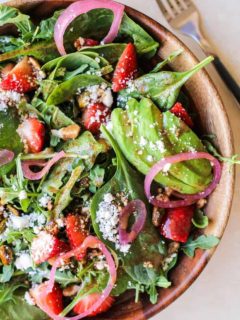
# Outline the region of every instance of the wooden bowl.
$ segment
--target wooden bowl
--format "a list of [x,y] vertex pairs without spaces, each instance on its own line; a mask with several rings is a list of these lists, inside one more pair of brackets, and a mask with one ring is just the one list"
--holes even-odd
[[[165,308],[184,292],[189,287],[202,271],[215,251],[215,248],[207,251],[197,250],[195,257],[191,259],[185,256],[181,256],[177,267],[171,272],[170,277],[173,284],[171,288],[160,290],[157,304],[153,305],[149,302],[148,297],[142,296],[139,303],[134,303],[134,292],[128,292],[118,299],[116,303],[109,312],[94,318],[98,320],[139,320],[146,319],[156,314]],[[222,155],[227,157],[232,155],[233,151],[233,146],[231,130],[225,110],[219,95],[214,85],[206,72],[202,70],[189,80],[185,87],[195,106],[203,132],[207,134],[214,133],[216,136],[216,144]],[[129,7],[125,7],[128,15],[145,28],[161,45],[158,55],[163,59],[167,57],[172,51],[182,48],[185,52],[170,65],[173,70],[180,71],[187,70],[193,67],[198,61],[188,48],[170,32],[158,23],[147,16]],[[234,181],[234,172],[233,167],[223,163],[223,169],[220,183],[215,191],[209,198],[207,209],[207,213],[210,220],[209,226],[204,230],[204,234],[209,235],[214,235],[221,238],[227,223],[230,211],[233,193]],[[51,14],[54,9],[61,7],[65,7],[72,1],[47,1],[17,0],[7,2],[6,4],[21,8],[21,10],[28,11],[34,17],[40,18]]]

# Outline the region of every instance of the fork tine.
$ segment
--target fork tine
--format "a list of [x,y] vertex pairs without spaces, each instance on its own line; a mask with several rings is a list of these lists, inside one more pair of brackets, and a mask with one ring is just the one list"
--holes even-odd
[[180,3],[183,9],[186,10],[188,9],[188,1],[184,0],[178,0]]
[[176,11],[176,13],[180,14],[182,10],[181,9],[181,8],[177,2],[176,0],[168,0],[168,2],[170,6],[171,8],[172,6],[172,9]]
[[168,0],[157,0],[157,2],[158,2],[161,9],[162,9],[163,13],[166,17],[168,21],[172,19],[174,19],[175,15],[172,9],[167,1]]

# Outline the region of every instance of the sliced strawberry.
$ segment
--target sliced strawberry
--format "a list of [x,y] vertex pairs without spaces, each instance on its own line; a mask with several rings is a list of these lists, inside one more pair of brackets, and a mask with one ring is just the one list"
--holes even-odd
[[[47,293],[45,296],[44,303],[51,311],[53,313],[57,315],[61,313],[63,310],[63,293],[61,289],[58,284],[55,283],[53,288],[51,292]],[[38,297],[40,293],[44,290],[46,290],[47,283],[42,283],[30,291],[31,294],[36,301],[38,301]]]
[[192,128],[194,125],[194,124],[191,118],[186,110],[179,101],[171,108],[170,112],[174,114],[174,115],[178,117],[183,121],[190,127]]
[[9,73],[14,67],[14,64],[12,63],[8,63],[1,71],[1,76],[3,79],[6,78],[6,77]]
[[37,236],[37,237],[33,239],[31,246],[31,255],[33,260],[35,264],[39,264],[47,261],[52,258],[60,255],[60,254],[69,250],[69,246],[63,241],[59,239],[53,235],[45,231],[41,231]]
[[[101,294],[99,293],[93,293],[81,299],[78,303],[74,308],[73,310],[76,314],[80,314],[86,311],[100,298]],[[106,299],[99,308],[98,308],[90,314],[87,316],[95,316],[100,313],[107,311],[112,305],[114,301],[115,300],[111,297],[107,297]]]
[[83,120],[84,127],[88,130],[95,134],[99,133],[100,128],[101,124],[105,124],[109,118],[111,112],[109,108],[103,104],[101,103],[96,103],[94,104],[89,106],[84,109],[82,118]]
[[77,215],[70,214],[66,217],[65,221],[67,237],[68,237],[71,248],[73,249],[81,245],[85,239],[88,235],[84,222],[81,218],[81,217]]
[[93,39],[80,37],[74,42],[75,49],[76,47],[79,51],[82,47],[87,47],[96,46],[100,44],[99,41]]
[[137,55],[135,47],[132,43],[129,43],[126,47],[121,56],[115,69],[112,82],[113,82],[112,88],[114,92],[117,92],[127,87],[127,83],[131,80],[133,80],[137,72]]
[[182,207],[170,209],[166,210],[166,212],[162,220],[160,227],[160,232],[165,238],[170,239],[174,241],[181,242],[185,243],[188,239],[191,228],[192,223],[191,221],[193,217],[194,212],[194,208],[193,206],[189,206],[187,207]]
[[23,122],[19,127],[17,131],[27,148],[27,152],[33,153],[37,153],[43,150],[44,143],[45,129],[44,125],[37,119],[35,118],[28,118],[23,121]]
[[28,63],[28,59],[29,58],[25,57],[13,68],[9,71],[0,84],[1,89],[6,90],[15,91],[19,93],[25,93],[31,91],[36,88],[36,78],[34,74],[32,65]]

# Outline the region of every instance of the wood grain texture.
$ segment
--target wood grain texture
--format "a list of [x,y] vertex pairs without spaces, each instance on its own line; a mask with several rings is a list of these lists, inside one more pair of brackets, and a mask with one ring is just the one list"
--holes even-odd
[[[134,293],[129,292],[121,296],[109,312],[101,316],[93,318],[97,320],[144,320],[156,314],[165,308],[187,289],[198,276],[206,265],[214,252],[215,248],[207,251],[197,250],[195,257],[192,260],[185,256],[181,256],[177,267],[171,272],[170,277],[173,284],[172,288],[160,290],[158,302],[156,305],[151,305],[147,297],[142,296],[140,302],[136,304],[133,299]],[[202,70],[188,81],[185,87],[195,106],[198,116],[199,123],[204,133],[214,133],[216,136],[216,143],[221,153],[225,156],[231,156],[233,152],[232,134],[224,107],[217,91],[206,71]],[[234,182],[234,168],[226,164],[223,164],[222,178],[217,188],[209,198],[207,209],[207,213],[210,219],[210,225],[204,230],[204,234],[212,234],[221,238],[227,223],[232,201]],[[155,21],[143,14],[126,6],[126,11],[134,20],[142,25],[151,35],[162,44],[158,53],[159,57],[166,58],[170,52],[182,48],[185,52],[171,64],[171,68],[177,71],[181,71],[189,69],[195,65],[198,61],[185,45],[171,33]],[[8,5],[17,6],[31,13],[33,17],[38,18],[45,17],[51,14],[54,9],[66,7],[71,1],[35,1],[20,0],[16,1],[9,1]]]

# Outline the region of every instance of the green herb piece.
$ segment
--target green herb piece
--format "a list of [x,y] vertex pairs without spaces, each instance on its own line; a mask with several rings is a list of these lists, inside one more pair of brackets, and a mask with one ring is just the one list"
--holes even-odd
[[89,189],[92,193],[96,193],[97,189],[99,189],[103,184],[104,183],[105,169],[100,167],[101,166],[97,165],[91,169],[89,175],[90,181],[90,185]]
[[0,35],[0,52],[3,53],[4,53],[15,50],[20,47],[24,45],[24,41],[22,39],[13,37],[13,36],[6,35],[2,35],[1,37]]
[[104,83],[108,84],[105,80],[100,77],[93,75],[89,75],[83,74],[85,75],[79,75],[73,78],[62,83],[57,87],[56,87],[50,95],[47,100],[47,104],[50,105],[57,105],[62,103],[70,99],[80,90],[89,86],[98,85],[102,85],[100,84]]
[[34,234],[32,229],[15,230],[11,230],[11,228],[7,233],[6,237],[6,241],[8,244],[12,244],[14,242],[19,239],[22,239],[28,242],[29,243],[31,243],[33,239],[36,235]]
[[[112,111],[113,134],[118,143],[121,150],[128,161],[142,173],[146,175],[154,164],[165,157],[183,152],[204,151],[204,147],[197,135],[177,117],[170,112],[161,112],[150,99],[145,98],[138,102],[134,99],[129,100],[126,110],[118,108]],[[194,194],[203,191],[212,179],[211,168],[210,162],[203,159],[183,162],[171,165],[167,172],[160,172],[154,179],[162,185],[167,186],[182,193]]]
[[210,141],[206,140],[203,140],[203,142],[206,147],[208,152],[221,161],[227,163],[231,165],[240,164],[240,160],[236,159],[240,156],[238,154],[234,155],[231,157],[223,157],[217,150]]
[[101,45],[89,48],[82,48],[80,52],[87,54],[97,53],[100,57],[104,57],[110,64],[116,64],[123,52],[126,47],[126,44],[124,43],[109,43],[111,44]]
[[55,11],[52,17],[49,18],[45,20],[42,20],[37,28],[37,32],[33,35],[34,39],[40,39],[42,40],[53,39],[55,25],[58,18],[62,12],[63,11]]
[[197,248],[202,249],[210,249],[218,245],[220,240],[216,237],[212,235],[209,236],[203,235],[194,240],[191,238],[189,239],[187,243],[182,246],[182,249],[185,254],[190,257],[194,257],[195,251]]
[[14,271],[14,269],[12,265],[7,265],[2,267],[2,273],[0,273],[0,283],[4,283],[9,282],[13,275]]
[[73,169],[70,177],[68,181],[57,193],[54,205],[53,212],[54,218],[58,218],[59,216],[62,212],[69,204],[72,200],[71,193],[71,191],[77,181],[80,177],[81,174],[84,169],[84,167],[82,166],[78,166],[77,168]]
[[163,67],[169,63],[171,63],[176,57],[180,55],[183,51],[182,49],[175,51],[169,55],[166,59],[158,63],[150,73],[156,73],[160,71]]
[[189,71],[182,72],[178,72],[164,71],[156,73],[150,73],[143,76],[133,81],[131,90],[127,89],[120,91],[119,103],[123,105],[131,97],[135,98],[139,98],[142,96],[149,97],[163,110],[168,110],[173,106],[177,99],[181,89],[184,84],[196,73],[202,68],[209,64],[214,58],[211,56],[209,56]]
[[31,41],[32,36],[34,33],[36,27],[35,27],[31,21],[29,16],[21,13],[18,9],[4,5],[0,5],[0,26],[4,26],[6,24],[14,24],[17,28],[20,34],[22,39],[27,42],[27,41]]
[[209,223],[209,219],[208,218],[201,209],[196,209],[194,213],[194,216],[192,220],[193,225],[198,228],[202,229],[207,227]]

